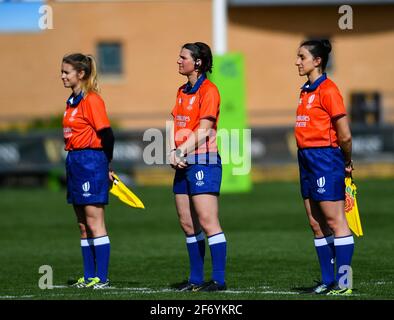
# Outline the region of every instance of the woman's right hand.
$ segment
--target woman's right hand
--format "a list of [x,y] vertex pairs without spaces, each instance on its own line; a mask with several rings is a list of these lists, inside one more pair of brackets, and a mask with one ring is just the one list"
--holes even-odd
[[187,167],[187,163],[185,161],[181,160],[177,163],[176,169],[183,169]]
[[177,157],[175,150],[171,150],[169,157],[170,157],[170,164],[173,169],[182,169],[187,167],[187,164],[183,158]]

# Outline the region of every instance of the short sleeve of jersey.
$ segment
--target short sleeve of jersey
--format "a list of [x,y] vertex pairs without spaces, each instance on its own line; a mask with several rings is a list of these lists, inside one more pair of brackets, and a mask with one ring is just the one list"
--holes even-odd
[[86,104],[86,108],[83,110],[84,116],[90,123],[95,130],[98,131],[102,129],[110,127],[110,123],[107,115],[105,106],[104,102],[101,97],[95,94],[90,94],[85,98],[87,99]]
[[331,118],[335,118],[341,115],[346,115],[346,109],[343,102],[343,99],[339,91],[336,87],[329,87],[322,92],[321,101],[323,108],[327,111]]
[[216,119],[217,117],[220,102],[220,98],[219,93],[215,87],[209,86],[202,94],[200,100],[200,119],[212,118]]

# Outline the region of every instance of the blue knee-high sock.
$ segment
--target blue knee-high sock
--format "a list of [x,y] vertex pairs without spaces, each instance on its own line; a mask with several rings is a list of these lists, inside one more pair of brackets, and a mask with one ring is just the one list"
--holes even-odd
[[334,242],[334,236],[332,235],[333,236],[326,237],[328,244],[331,250],[332,250],[333,258],[332,264],[335,265],[335,258],[336,258]]
[[223,232],[218,234],[208,237],[208,241],[210,249],[212,262],[212,279],[222,285],[224,285],[225,281],[226,254],[226,239]]
[[315,237],[314,242],[320,265],[322,280],[323,284],[328,285],[332,284],[335,280],[334,250],[332,250],[334,239],[333,235],[328,237],[316,238]]
[[199,285],[203,283],[204,279],[204,268],[205,246],[205,239],[204,234],[205,233],[201,232],[196,235],[187,236],[186,238],[187,248],[189,256],[190,270],[189,282],[195,284]]
[[106,282],[108,279],[108,272],[110,253],[110,242],[108,236],[104,236],[102,237],[94,238],[93,241],[95,249],[96,257],[97,271],[96,276],[101,279],[99,280],[102,282]]
[[[342,237],[335,237],[334,241],[336,257],[336,272],[337,270],[336,280],[339,284],[341,277],[345,275],[349,270],[350,265],[351,267],[351,262],[354,250],[354,240],[353,235]],[[346,278],[341,281],[347,283]]]
[[89,278],[91,278],[95,277],[96,271],[95,252],[93,244],[93,240],[90,238],[81,238],[81,248],[83,260],[84,278],[86,282]]

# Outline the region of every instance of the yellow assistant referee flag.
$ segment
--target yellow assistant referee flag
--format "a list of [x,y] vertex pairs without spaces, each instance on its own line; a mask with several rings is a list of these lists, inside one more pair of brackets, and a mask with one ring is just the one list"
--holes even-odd
[[117,197],[123,202],[132,207],[145,209],[144,205],[140,199],[125,185],[115,173],[111,173],[114,180],[112,186],[110,190],[110,193]]
[[363,236],[363,233],[357,203],[356,196],[357,192],[357,188],[351,177],[346,177],[345,180],[346,195],[345,202],[345,211],[346,217],[349,227],[353,233],[357,236]]

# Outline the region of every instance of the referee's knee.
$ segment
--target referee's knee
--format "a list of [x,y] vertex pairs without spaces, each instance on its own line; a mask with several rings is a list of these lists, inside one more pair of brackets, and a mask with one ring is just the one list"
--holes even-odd
[[315,221],[309,221],[309,224],[311,229],[314,234],[315,237],[322,237],[324,236],[323,232],[319,223]]
[[185,234],[190,235],[194,234],[195,232],[193,224],[188,221],[182,220],[180,218],[180,225]]
[[95,223],[91,223],[87,225],[87,233],[89,236],[94,238],[103,236],[107,235],[107,231],[106,230],[105,225]]

